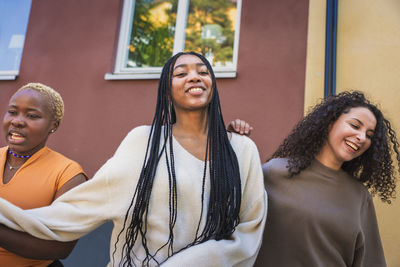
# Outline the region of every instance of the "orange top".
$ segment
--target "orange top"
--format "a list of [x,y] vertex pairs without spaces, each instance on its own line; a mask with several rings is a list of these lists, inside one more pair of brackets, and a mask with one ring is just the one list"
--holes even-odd
[[[67,182],[76,175],[82,173],[86,176],[82,168],[79,164],[52,150],[47,147],[43,148],[37,152],[22,165],[17,171],[12,179],[8,183],[4,184],[3,179],[4,168],[6,164],[8,146],[0,149],[0,172],[1,176],[0,183],[0,197],[5,199],[17,206],[23,209],[28,209],[46,206],[52,203],[56,192]],[[5,266],[13,266],[17,267],[30,266],[46,266],[52,262],[52,260],[34,260],[21,257],[11,253],[0,247],[0,267]]]

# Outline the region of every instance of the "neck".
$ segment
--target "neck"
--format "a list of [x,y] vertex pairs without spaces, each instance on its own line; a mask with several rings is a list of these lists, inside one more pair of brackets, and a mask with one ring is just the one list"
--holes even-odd
[[203,111],[199,112],[197,111],[195,112],[176,112],[176,123],[174,124],[173,131],[174,134],[183,135],[181,134],[196,136],[203,135],[207,135],[208,129],[207,111]]
[[12,166],[13,167],[18,167],[24,164],[28,159],[29,158],[19,158],[14,156],[10,154],[8,154],[7,157],[8,164]]
[[338,170],[341,168],[343,162],[338,161],[335,157],[331,156],[324,148],[322,148],[315,158],[322,164],[327,167],[331,169]]
[[8,147],[7,156],[7,160],[10,165],[14,167],[22,165],[25,162],[33,155],[36,151],[31,154],[22,154],[22,155],[13,151],[9,148]]

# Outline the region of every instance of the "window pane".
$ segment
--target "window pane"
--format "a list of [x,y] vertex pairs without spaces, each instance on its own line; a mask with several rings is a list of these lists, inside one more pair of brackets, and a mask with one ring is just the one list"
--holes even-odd
[[185,51],[196,51],[206,56],[207,58],[213,66],[233,66],[233,47],[234,43],[237,7],[237,0],[191,0],[189,10],[186,32]]
[[22,53],[31,4],[31,0],[0,0],[0,71],[19,71],[19,69]]
[[229,78],[236,77],[236,71],[239,37],[241,0],[124,0],[119,40],[115,68],[113,73],[106,74],[105,79],[109,80],[116,79],[151,79],[158,78],[164,63],[175,53],[182,51],[195,51],[206,56],[214,67],[217,78]]
[[135,3],[133,21],[128,50],[128,60],[126,63],[125,67],[160,67],[171,57],[173,52],[174,30],[176,18],[177,4],[177,0],[162,1],[156,0],[136,0]]

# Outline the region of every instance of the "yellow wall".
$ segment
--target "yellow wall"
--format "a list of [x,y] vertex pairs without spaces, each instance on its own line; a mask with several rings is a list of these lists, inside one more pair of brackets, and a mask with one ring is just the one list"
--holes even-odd
[[[348,89],[356,89],[365,92],[368,97],[378,104],[385,115],[390,120],[400,136],[400,5],[400,1],[396,0],[375,1],[371,0],[349,0],[345,1],[339,1],[338,18],[337,66],[336,93]],[[305,111],[319,99],[323,96],[324,69],[325,21],[326,7],[324,1],[318,0],[310,0],[307,66],[305,100]],[[375,205],[388,267],[400,266],[400,199],[396,200],[390,205],[384,204],[375,198]],[[398,185],[398,192],[400,192],[400,183]]]
[[319,0],[309,0],[309,16],[308,31],[307,48],[306,71],[305,98],[305,113],[311,107],[317,103],[324,97],[324,80],[325,46],[325,22],[326,12],[324,12],[326,8],[326,2]]

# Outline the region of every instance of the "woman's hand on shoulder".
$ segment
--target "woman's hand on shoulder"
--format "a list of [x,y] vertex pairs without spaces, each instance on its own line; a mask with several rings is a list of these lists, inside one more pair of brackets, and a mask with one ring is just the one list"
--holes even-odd
[[254,128],[253,127],[249,125],[249,123],[243,120],[239,119],[235,119],[229,123],[227,127],[227,131],[232,132],[234,132],[243,135],[250,136],[251,133]]

